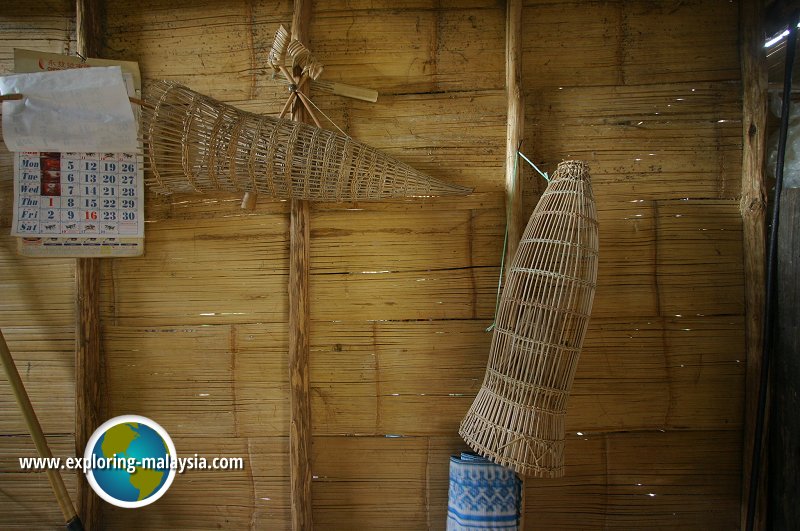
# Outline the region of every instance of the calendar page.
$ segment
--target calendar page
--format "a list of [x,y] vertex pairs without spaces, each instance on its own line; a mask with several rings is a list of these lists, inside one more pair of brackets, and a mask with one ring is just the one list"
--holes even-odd
[[[14,215],[12,225],[12,235],[18,236],[18,253],[28,256],[96,257],[138,256],[144,253],[144,206],[143,161],[140,147],[139,153],[16,152],[14,159]],[[89,59],[85,62],[75,57],[17,49],[15,53],[15,67],[17,74],[93,66],[120,66],[130,96],[141,97],[141,82],[137,63],[131,62]]]
[[37,236],[86,236],[99,237],[120,236],[143,237],[143,208],[140,191],[142,187],[136,153],[67,153],[21,152],[15,154],[16,184],[13,235],[26,237]]

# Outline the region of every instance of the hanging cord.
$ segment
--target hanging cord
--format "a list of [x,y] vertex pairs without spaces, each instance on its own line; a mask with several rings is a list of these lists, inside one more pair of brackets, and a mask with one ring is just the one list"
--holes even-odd
[[774,339],[773,335],[775,311],[775,279],[777,271],[778,229],[781,191],[782,191],[785,155],[788,132],[789,115],[791,100],[792,73],[796,47],[797,35],[798,13],[794,13],[790,24],[786,47],[783,96],[779,137],[775,173],[776,177],[767,261],[765,307],[762,334],[762,354],[757,409],[750,476],[746,527],[746,531],[754,531],[755,517],[762,465],[761,460],[765,424],[770,364]]
[[343,131],[332,119],[309,98],[307,98],[308,103],[309,103],[327,119],[341,134],[348,138],[352,138],[348,134]]
[[[504,238],[496,297],[496,303],[493,321],[491,325],[485,329],[485,332],[490,332],[495,328],[498,314],[502,288],[504,270],[508,239],[508,218],[505,227]],[[547,172],[542,172],[531,160],[518,150],[517,153],[518,157],[514,158],[513,178],[516,182],[518,167],[518,162],[520,156],[549,183],[550,179]]]

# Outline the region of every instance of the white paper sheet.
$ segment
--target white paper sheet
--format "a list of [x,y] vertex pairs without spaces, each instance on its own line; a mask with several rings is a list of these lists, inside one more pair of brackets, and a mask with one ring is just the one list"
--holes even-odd
[[116,66],[63,70],[59,71],[12,75],[0,77],[0,94],[23,94],[23,100],[3,101],[2,112],[3,138],[9,151],[112,152],[135,152],[137,148],[137,128],[120,68]]

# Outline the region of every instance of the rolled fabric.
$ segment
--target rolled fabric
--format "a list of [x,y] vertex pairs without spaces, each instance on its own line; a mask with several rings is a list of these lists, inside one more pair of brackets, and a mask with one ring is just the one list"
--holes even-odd
[[518,530],[519,520],[521,493],[521,482],[514,472],[477,455],[464,451],[460,456],[451,456],[450,461],[447,531],[508,530]]

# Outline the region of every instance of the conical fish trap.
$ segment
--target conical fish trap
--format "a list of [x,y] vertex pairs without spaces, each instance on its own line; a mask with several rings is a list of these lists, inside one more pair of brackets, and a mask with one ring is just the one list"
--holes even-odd
[[347,201],[468,194],[471,189],[442,182],[349,137],[301,123],[245,112],[197,93],[177,83],[160,81],[150,85],[143,111],[143,132],[147,155],[147,183],[158,192],[248,191],[283,199],[293,198],[323,201]]
[[567,161],[560,164],[531,216],[509,270],[500,301],[485,379],[458,432],[476,452],[521,474],[545,477],[559,477],[563,474],[564,420],[568,398],[589,319],[596,285],[598,245],[596,213],[587,164],[580,161]]

